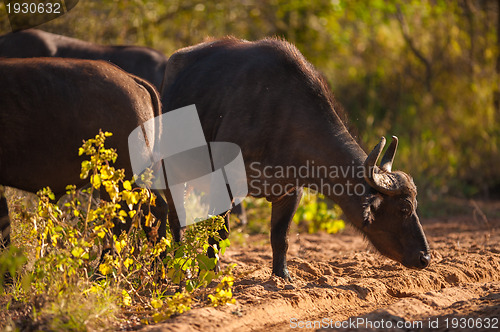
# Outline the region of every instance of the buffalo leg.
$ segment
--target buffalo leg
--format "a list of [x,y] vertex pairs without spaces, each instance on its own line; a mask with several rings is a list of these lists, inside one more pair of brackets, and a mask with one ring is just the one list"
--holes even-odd
[[156,243],[166,237],[166,227],[168,211],[168,205],[163,198],[157,191],[153,191],[157,197],[155,205],[144,205],[142,208],[143,215],[146,216],[150,213],[156,218],[157,222],[156,226],[146,226],[145,221],[142,225],[148,239],[152,243]]
[[[10,247],[10,230],[11,232],[10,220],[8,210],[7,200],[5,196],[3,191],[3,187],[0,186],[0,253],[4,249]],[[3,284],[8,285],[13,283],[13,278],[7,270],[3,276]]]
[[0,249],[7,248],[10,244],[10,229],[11,231],[10,221],[7,202],[6,198],[1,189],[0,191]]
[[[185,229],[186,217],[186,210],[181,210],[179,211],[173,202],[174,202],[173,195],[182,195],[185,193],[177,192],[172,192],[169,188],[162,191],[168,203],[168,218],[169,224],[173,239],[176,243],[180,242],[183,236],[183,233]],[[223,215],[225,227],[226,228],[219,230],[219,235],[222,240],[227,239],[229,235],[229,213],[226,213]],[[212,246],[219,243],[213,238],[209,238],[209,243],[210,245],[207,251],[208,257],[215,258],[215,253]],[[216,271],[219,269],[219,262],[217,262]]]
[[[156,206],[142,206],[142,213],[146,216],[150,211],[155,217],[159,225],[156,229],[153,227],[147,227],[144,220],[142,223],[142,227],[146,234],[148,240],[152,243],[156,243],[161,239],[166,237],[166,232],[167,212],[168,206],[164,199],[155,192],[157,196]],[[114,220],[113,234],[119,237],[122,232],[128,232],[132,225],[132,219],[126,216],[126,222],[122,223],[119,219]],[[114,245],[112,238],[107,238],[104,240],[103,249],[99,261],[98,267],[103,263],[107,254],[112,256]],[[111,200],[106,191],[102,190],[102,192],[98,191],[94,191],[95,197],[97,201],[102,197],[107,200]],[[93,280],[98,280],[103,278],[98,269],[94,272]],[[128,211],[127,205],[123,200],[120,204],[123,211]],[[166,254],[161,254],[160,259],[164,258]]]
[[[152,213],[156,218],[160,224],[159,224],[157,232],[157,239],[155,240],[160,240],[166,237],[166,226],[168,207],[167,203],[166,203],[162,197],[158,197],[158,195],[157,194],[156,206],[151,206],[150,208]],[[157,241],[152,241],[155,242]]]
[[[159,224],[157,231],[153,231],[153,227],[147,227],[144,221],[142,222],[142,226],[146,234],[148,239],[151,243],[155,243],[161,239],[166,237],[166,225],[168,206],[164,199],[159,194],[157,191],[153,191],[157,197],[155,206],[144,204],[141,208],[143,215],[147,216],[150,211],[157,220]],[[119,220],[114,220],[115,227],[113,229],[113,234],[118,237],[123,232],[127,232],[130,230],[132,223],[132,218],[126,217],[126,222],[124,223]],[[106,191],[102,189],[93,191],[93,197],[95,201],[99,202],[102,196],[104,200],[111,201],[111,199]],[[122,201],[120,204],[122,210],[127,211],[129,210],[126,202]],[[87,186],[83,188],[89,187]]]
[[302,188],[298,188],[293,192],[289,193],[277,201],[272,203],[271,230],[271,242],[273,254],[273,274],[283,278],[286,280],[291,281],[286,262],[286,255],[288,248],[288,231],[293,217],[299,204],[303,192]]
[[[174,242],[178,243],[181,241],[183,233],[185,229],[185,223],[181,226],[181,220],[185,220],[185,210],[177,211],[176,207],[174,203],[173,195],[175,194],[179,195],[182,193],[172,193],[170,189],[163,189],[163,194],[165,195],[166,201],[168,205],[168,221]],[[179,218],[179,213],[181,214]]]

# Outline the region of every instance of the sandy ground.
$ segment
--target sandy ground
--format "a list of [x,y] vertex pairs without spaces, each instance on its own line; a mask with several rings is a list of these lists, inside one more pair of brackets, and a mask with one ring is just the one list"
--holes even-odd
[[426,220],[422,222],[432,250],[433,261],[429,268],[423,271],[409,270],[371,250],[364,239],[352,229],[348,229],[337,235],[291,233],[288,262],[294,281],[289,283],[271,275],[271,249],[266,236],[258,235],[247,237],[244,245],[233,243],[224,256],[223,264],[236,263],[234,293],[236,304],[218,308],[196,308],[165,323],[143,328],[142,331],[237,331],[330,330],[353,331],[358,330],[429,331],[462,331],[465,327],[488,331],[499,330],[500,323],[500,218],[486,219],[476,215]]

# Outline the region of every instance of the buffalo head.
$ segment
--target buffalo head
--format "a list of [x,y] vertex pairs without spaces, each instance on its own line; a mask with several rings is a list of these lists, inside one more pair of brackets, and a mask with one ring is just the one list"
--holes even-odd
[[393,259],[410,268],[426,268],[430,262],[429,247],[416,211],[417,205],[416,196],[417,192],[416,187],[411,177],[403,172],[391,170],[398,143],[397,137],[393,136],[393,140],[382,159],[380,167],[375,166],[385,144],[385,137],[381,140],[368,156],[364,164],[365,180],[371,188],[364,205],[362,231],[381,254]]

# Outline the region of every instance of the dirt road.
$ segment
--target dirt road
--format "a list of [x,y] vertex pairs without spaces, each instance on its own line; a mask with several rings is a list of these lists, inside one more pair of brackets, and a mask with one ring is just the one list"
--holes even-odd
[[350,228],[337,235],[319,234],[291,234],[288,260],[290,271],[294,278],[293,284],[271,276],[271,249],[266,236],[258,235],[247,238],[245,246],[233,243],[224,256],[223,264],[237,263],[234,293],[236,304],[218,308],[196,308],[165,323],[143,329],[143,331],[255,331],[264,330],[268,332],[288,330],[376,330],[411,331],[420,330],[443,331],[459,331],[466,327],[488,331],[498,330],[500,314],[500,218],[489,220],[471,216],[456,217],[422,221],[430,243],[433,259],[431,266],[424,271],[410,270],[372,251],[360,234]]

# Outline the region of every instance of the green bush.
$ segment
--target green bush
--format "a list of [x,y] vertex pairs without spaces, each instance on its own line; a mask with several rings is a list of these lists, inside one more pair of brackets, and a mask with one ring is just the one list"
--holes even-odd
[[[112,134],[100,132],[95,138],[85,141],[78,154],[89,156],[82,164],[81,178],[88,178],[91,185],[82,196],[77,193],[75,186],[67,186],[68,201],[61,207],[54,202],[54,195],[48,187],[37,192],[39,199],[37,209],[28,216],[24,213],[18,223],[30,223],[33,227],[33,237],[36,241],[33,258],[22,254],[23,243],[16,243],[21,249],[11,248],[0,256],[0,272],[6,271],[15,276],[14,285],[5,289],[2,296],[13,297],[30,305],[33,309],[32,319],[47,328],[58,330],[83,330],[103,327],[107,324],[120,324],[115,318],[123,318],[127,312],[141,312],[143,324],[155,323],[189,310],[192,305],[221,305],[233,302],[231,290],[233,264],[220,272],[212,271],[229,244],[229,240],[221,240],[217,231],[224,226],[223,218],[217,217],[196,223],[188,228],[182,243],[173,243],[171,235],[154,243],[149,242],[142,227],[141,219],[153,229],[159,226],[147,207],[155,202],[155,196],[146,189],[134,187],[132,181],[124,180],[124,172],[111,166],[117,157],[116,151],[104,147],[105,139]],[[96,204],[92,203],[93,191],[104,189],[110,199]],[[219,243],[213,247],[217,257],[210,259],[207,255],[209,237],[214,237]],[[117,235],[114,230],[115,223],[130,223],[128,230]],[[100,260],[100,251],[109,247],[114,249]],[[145,174],[142,180],[149,181],[151,173]],[[218,279],[219,286],[210,287]]]
[[342,214],[342,210],[336,205],[332,205],[332,207],[328,207],[327,201],[325,201],[325,197],[320,194],[315,195],[306,190],[299,206],[293,220],[299,227],[299,229],[304,229],[309,233],[315,233],[319,231],[323,231],[331,234],[336,233],[344,229],[345,225],[344,221],[340,218]]

